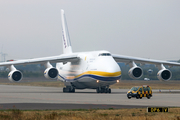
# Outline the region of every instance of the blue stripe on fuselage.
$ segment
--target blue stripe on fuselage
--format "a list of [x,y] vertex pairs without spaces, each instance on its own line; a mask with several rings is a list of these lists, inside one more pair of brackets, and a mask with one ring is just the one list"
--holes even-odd
[[96,79],[102,81],[115,81],[120,79],[121,77],[121,75],[116,77],[106,77],[94,75],[91,74],[83,75],[77,78],[73,79],[66,79],[59,74],[60,77],[66,81],[70,82],[70,81],[74,82],[73,81],[84,78],[84,77],[88,77]]

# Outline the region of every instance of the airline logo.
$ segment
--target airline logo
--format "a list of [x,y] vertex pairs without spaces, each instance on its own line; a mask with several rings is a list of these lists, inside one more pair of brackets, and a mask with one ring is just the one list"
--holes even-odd
[[66,49],[67,46],[64,34],[64,31],[62,29],[62,33],[64,46]]
[[62,30],[62,34],[64,46],[65,48],[70,46],[70,41],[69,36],[66,36],[65,32],[66,31]]

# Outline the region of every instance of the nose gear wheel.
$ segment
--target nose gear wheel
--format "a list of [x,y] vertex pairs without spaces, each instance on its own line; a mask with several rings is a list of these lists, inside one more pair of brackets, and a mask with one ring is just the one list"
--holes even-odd
[[96,90],[97,93],[111,93],[111,89],[108,87],[98,87]]

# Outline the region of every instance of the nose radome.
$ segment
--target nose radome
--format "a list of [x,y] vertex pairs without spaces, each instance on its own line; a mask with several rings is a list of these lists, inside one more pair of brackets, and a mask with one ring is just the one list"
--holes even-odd
[[113,73],[121,72],[121,70],[118,64],[117,63],[112,57],[107,56],[105,57],[100,57],[94,61],[94,63],[89,65],[88,69],[91,71],[92,71],[96,70],[94,71],[104,72],[108,74],[108,73],[112,74],[110,73],[114,74]]
[[104,59],[103,61],[99,61],[99,64],[102,64],[100,66],[104,72],[114,73],[117,72],[121,71],[121,70],[119,66],[113,58],[108,58],[110,59]]
[[116,62],[114,63],[108,63],[105,67],[105,71],[111,73],[117,72],[121,71],[119,66]]

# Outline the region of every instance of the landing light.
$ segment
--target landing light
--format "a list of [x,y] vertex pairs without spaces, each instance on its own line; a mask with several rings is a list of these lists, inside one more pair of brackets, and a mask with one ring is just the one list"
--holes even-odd
[[99,83],[99,80],[95,81],[98,83]]
[[117,80],[117,83],[119,83],[119,80]]

